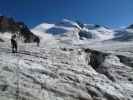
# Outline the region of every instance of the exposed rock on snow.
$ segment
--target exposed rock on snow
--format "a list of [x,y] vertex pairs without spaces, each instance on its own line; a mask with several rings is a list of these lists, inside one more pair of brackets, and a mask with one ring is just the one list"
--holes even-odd
[[[13,34],[17,34],[18,38],[24,42],[36,42],[34,40],[38,37],[36,36],[35,36],[23,22],[18,22],[16,21],[12,18],[4,16],[0,16],[0,37],[4,39],[5,39],[5,35],[7,38],[7,36],[11,38],[12,33]],[[9,35],[7,35],[8,32]]]

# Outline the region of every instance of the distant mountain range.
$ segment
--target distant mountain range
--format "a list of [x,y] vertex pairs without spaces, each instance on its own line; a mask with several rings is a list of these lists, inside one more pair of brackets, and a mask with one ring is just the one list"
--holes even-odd
[[48,35],[52,35],[54,38],[59,39],[66,41],[69,40],[67,41],[72,41],[77,43],[83,41],[81,42],[86,42],[90,40],[98,40],[100,41],[105,40],[112,39],[114,35],[114,31],[111,29],[107,28],[103,26],[90,24],[84,24],[78,21],[72,21],[65,19],[62,20],[62,21],[52,24],[47,23],[43,23],[37,26],[31,30],[31,31],[37,35],[40,35],[40,37],[43,37],[44,33],[46,36],[46,34]]
[[30,30],[23,22],[18,22],[11,18],[3,16],[0,16],[0,41],[5,41],[2,39],[2,35],[7,35],[4,33],[13,34],[17,34],[20,39],[25,42],[35,42],[36,38],[40,37],[40,39],[47,40],[45,39],[54,40],[52,39],[63,41],[78,43],[82,42],[83,43],[90,41],[110,41],[129,41],[133,40],[133,25],[128,26],[127,28],[116,30],[109,28],[108,27],[94,24],[85,24],[79,21],[73,21],[66,19],[64,19],[59,22],[51,24],[47,23],[43,23],[37,26]]
[[103,40],[110,41],[129,41],[133,40],[133,25],[131,25],[126,28],[117,30],[109,28],[108,27],[94,24],[85,24],[79,21],[72,21],[67,19],[63,19],[62,21],[55,23],[51,24],[47,23],[43,23],[39,25],[32,29],[32,33],[33,32],[40,35],[42,38],[43,36],[42,34],[52,35],[54,37],[60,39],[68,40],[72,40],[76,42],[82,41],[83,43],[89,41],[105,41]]

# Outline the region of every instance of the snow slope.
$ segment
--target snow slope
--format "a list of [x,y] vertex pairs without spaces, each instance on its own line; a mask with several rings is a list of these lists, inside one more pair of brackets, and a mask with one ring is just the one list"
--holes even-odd
[[133,41],[133,29],[123,29],[116,31],[115,38],[114,36],[113,40],[118,41],[124,42],[129,41]]
[[[111,39],[114,38],[114,31],[110,29],[108,29],[102,26],[101,26],[97,28],[94,27],[92,28],[92,26],[89,27],[88,25],[87,28],[86,27],[85,28],[84,27],[82,31],[84,31],[86,34],[88,33],[88,36],[90,34],[92,37],[90,39],[92,38],[92,39],[99,39],[99,40],[108,40],[108,39]],[[91,28],[90,28],[91,27]],[[82,33],[83,34],[83,33]]]
[[3,32],[5,33],[0,33],[0,38],[5,41],[9,41],[11,38],[11,33],[7,32]]
[[[133,88],[132,79],[133,81],[133,74],[132,72],[133,68],[131,67],[133,54],[129,51],[132,54],[128,55],[123,55],[117,54],[119,49],[112,54],[107,53],[99,48],[99,50],[89,49],[90,47],[84,46],[87,48],[75,47],[70,47],[70,46],[58,48],[48,47],[50,46],[37,47],[33,44],[19,44],[19,52],[16,54],[11,54],[10,43],[0,43],[0,100],[16,100],[17,98],[20,100],[132,100]],[[121,47],[127,49],[127,47],[122,45]],[[131,61],[125,60],[127,59],[131,59]],[[105,48],[109,50],[110,52],[110,48]],[[117,49],[117,46],[113,47]]]

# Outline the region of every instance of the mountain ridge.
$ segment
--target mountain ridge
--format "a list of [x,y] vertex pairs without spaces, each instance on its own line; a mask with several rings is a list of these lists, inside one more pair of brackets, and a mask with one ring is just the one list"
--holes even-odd
[[34,35],[27,26],[27,24],[26,26],[23,22],[17,21],[16,22],[13,18],[4,16],[0,16],[0,30],[1,34],[8,33],[11,35],[9,36],[10,38],[12,34],[16,34],[20,40],[22,40],[24,42],[35,42],[35,39],[38,37]]
[[62,38],[63,36],[63,39],[66,38],[69,40],[75,41],[73,40],[75,37],[76,41],[82,41],[84,43],[88,42],[92,40],[101,41],[132,41],[133,39],[133,37],[130,37],[133,32],[133,31],[130,31],[133,29],[132,27],[133,25],[129,25],[129,26],[125,28],[115,29],[110,28],[106,26],[103,26],[95,24],[85,24],[79,21],[73,21],[66,19],[64,19],[59,22],[51,24],[47,23],[43,23],[39,25],[38,25],[32,29],[31,30],[36,33],[35,31],[39,32],[37,33],[41,32],[41,34],[45,34],[49,35],[49,34],[53,36],[54,37]]
[[66,38],[68,39],[69,37],[69,40],[73,40],[75,38],[76,40],[83,41],[83,40],[85,41],[89,40],[88,41],[92,39],[106,40],[107,39],[113,38],[113,30],[110,29],[103,26],[90,24],[84,24],[78,21],[73,21],[66,19],[64,19],[59,22],[52,24],[47,23],[43,23],[39,25],[38,25],[32,29],[30,30],[34,33],[38,32],[39,34],[39,32],[43,34],[49,34],[55,37],[62,38]]

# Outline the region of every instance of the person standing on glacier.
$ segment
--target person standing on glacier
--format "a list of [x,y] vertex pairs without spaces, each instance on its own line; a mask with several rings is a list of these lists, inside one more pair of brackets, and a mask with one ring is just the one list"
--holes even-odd
[[40,38],[38,37],[36,37],[34,41],[36,42],[38,47],[40,46]]
[[17,53],[17,42],[16,38],[17,38],[15,34],[14,33],[11,37],[11,41],[12,53]]

